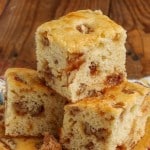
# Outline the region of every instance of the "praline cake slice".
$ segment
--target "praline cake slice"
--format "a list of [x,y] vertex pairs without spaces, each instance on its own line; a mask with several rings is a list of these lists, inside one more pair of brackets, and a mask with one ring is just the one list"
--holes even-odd
[[89,149],[96,150],[120,150],[124,149],[127,150],[131,150],[136,143],[138,142],[145,132],[145,126],[148,116],[150,116],[150,97],[147,98],[147,95],[150,91],[150,89],[138,84],[125,82],[115,87],[106,90],[104,96],[100,97],[95,97],[84,99],[78,102],[73,104],[69,104],[65,106],[65,112],[62,131],[61,132],[61,139],[60,141],[65,149],[70,150],[85,150]]
[[15,136],[37,136],[43,134],[45,133],[43,132],[48,132],[51,134],[58,135],[58,131],[62,124],[63,117],[64,111],[63,109],[66,102],[66,99],[62,97],[55,92],[44,84],[44,82],[39,79],[36,71],[34,70],[22,68],[11,68],[6,71],[5,75],[7,87],[6,95],[7,99],[5,103],[5,133],[6,135]]
[[126,51],[124,46],[126,38],[126,32],[121,26],[117,24],[106,16],[100,11],[84,10],[79,11],[70,13],[64,16],[57,20],[55,20],[45,23],[38,28],[36,34],[36,44],[37,66],[38,71],[41,78],[45,79],[46,83],[56,91],[63,96],[67,98],[72,102],[74,102],[86,97],[97,96],[104,89],[118,84],[125,80],[126,76],[125,67],[125,58]]

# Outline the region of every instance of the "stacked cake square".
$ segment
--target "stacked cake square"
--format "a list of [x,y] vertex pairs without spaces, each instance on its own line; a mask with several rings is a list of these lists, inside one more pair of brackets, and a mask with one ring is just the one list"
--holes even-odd
[[11,68],[6,71],[5,76],[7,84],[7,98],[5,101],[6,108],[5,109],[5,134],[11,136],[39,136],[43,134],[45,133],[43,132],[49,132],[54,135],[58,137],[58,131],[62,124],[64,109],[63,109],[66,102],[66,99],[61,96],[55,92],[50,88],[45,86],[43,81],[39,79],[36,71],[34,70],[22,68]]
[[126,78],[125,61],[126,52],[125,47],[126,33],[124,29],[99,11],[84,10],[70,13],[60,19],[45,23],[38,28],[36,34],[36,39],[37,49],[36,53],[37,57],[37,68],[39,75],[39,77],[45,80],[46,84],[61,95],[67,98],[70,104],[66,104],[62,129],[60,136],[60,141],[62,144],[64,149],[73,150],[84,150],[88,149],[93,150],[113,150],[132,149],[144,134],[146,121],[149,115],[149,109],[150,105],[149,101],[146,97],[150,91],[149,89],[141,85],[134,83],[129,83]]
[[65,115],[63,124],[63,128],[61,134],[61,142],[65,148],[72,149],[88,149],[88,148],[96,150],[119,150],[130,149],[134,147],[134,144],[138,142],[145,132],[145,126],[150,110],[150,100],[145,99],[145,95],[148,93],[148,89],[145,89],[144,87],[137,84],[131,83],[126,82],[121,84],[106,91],[104,95],[100,97],[95,97],[87,98],[76,103],[67,105],[65,107]]
[[99,11],[82,10],[84,11],[73,12],[63,17],[58,20],[51,21],[44,24],[40,26],[37,30],[36,36],[37,52],[36,50],[37,58],[37,67],[40,77],[44,79],[49,86],[60,94],[67,98],[72,102],[74,102],[84,98],[93,96],[98,95],[104,89],[118,84],[125,80],[126,76],[125,67],[125,47],[126,33],[124,29],[120,26],[115,23],[105,16]]
[[[137,83],[128,83],[125,66],[126,52],[125,46],[126,36],[126,31],[120,26],[99,11],[85,10],[79,11],[70,13],[56,20],[45,23],[38,28],[36,34],[36,45],[37,71],[31,69],[21,68],[13,68],[6,71],[5,76],[7,83],[7,89],[5,105],[5,134],[11,136],[39,136],[44,134],[44,132],[48,132],[56,137],[58,137],[63,149],[68,150],[131,150],[145,133],[145,127],[147,120],[150,115],[150,89]],[[43,145],[41,150],[48,148],[48,145]]]

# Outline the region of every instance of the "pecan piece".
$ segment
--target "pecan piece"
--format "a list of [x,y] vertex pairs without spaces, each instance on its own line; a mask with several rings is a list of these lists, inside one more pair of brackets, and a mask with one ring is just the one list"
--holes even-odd
[[93,142],[89,142],[86,146],[85,144],[85,148],[88,150],[93,150],[94,149],[94,145]]
[[126,88],[122,89],[122,92],[126,94],[134,94],[135,91],[131,89],[127,89]]
[[94,62],[92,61],[89,67],[90,71],[90,74],[93,75],[97,75],[99,71],[98,71],[97,67],[99,66]]
[[76,93],[78,96],[82,94],[86,89],[87,85],[83,83],[81,83],[78,90],[77,89]]
[[108,121],[112,121],[116,118],[113,116],[107,116],[106,119]]
[[72,107],[71,111],[70,109],[70,114],[74,116],[81,111],[78,107]]
[[121,37],[120,33],[116,33],[116,34],[113,39],[114,43],[116,41],[119,41]]
[[83,55],[83,53],[80,53],[76,54],[72,54],[72,58],[68,59],[68,65],[65,70],[67,73],[72,72],[70,71],[78,70],[80,67],[85,61],[86,60],[82,57]]
[[47,37],[47,32],[46,32],[42,33],[41,43],[42,42],[44,46],[49,46],[50,44],[50,42],[48,38]]
[[101,128],[97,130],[94,134],[98,140],[105,141],[107,139],[111,132],[107,129]]
[[85,24],[80,24],[82,25],[78,25],[76,28],[78,31],[84,34],[88,34],[92,32],[94,32],[94,30],[92,28]]
[[120,145],[116,147],[116,150],[126,150],[126,149],[125,145]]
[[120,84],[123,80],[123,74],[119,73],[121,74],[114,74],[107,76],[106,80],[105,81],[105,85],[112,86],[114,86]]
[[94,135],[98,140],[105,141],[111,133],[108,129],[102,128],[96,129],[91,126],[86,122],[84,124],[84,132],[85,134],[91,136],[89,135]]
[[84,133],[87,135],[91,135],[91,134],[95,133],[95,129],[92,127],[86,122],[84,124]]
[[54,64],[58,64],[58,60],[56,60],[58,59],[54,60]]
[[16,81],[21,82],[27,84],[27,82],[20,77],[19,76],[15,76],[14,78]]
[[124,108],[125,104],[123,102],[119,102],[115,104],[112,106],[115,108]]
[[52,72],[51,68],[47,66],[44,71],[44,73],[48,78],[49,76],[49,79],[53,78],[54,76],[52,73]]
[[39,116],[44,110],[44,108],[43,104],[39,104],[33,101],[32,102],[30,101],[32,104],[33,105],[29,106],[28,101],[17,101],[19,102],[14,102],[13,105],[14,109],[17,114],[22,116],[28,114],[29,114],[33,117]]
[[103,96],[104,92],[103,94],[103,91],[90,90],[89,92],[88,90],[88,96],[91,97]]
[[26,102],[14,102],[13,105],[14,108],[16,113],[18,113],[16,114],[23,116],[21,115],[26,115],[28,113],[28,109],[26,105]]

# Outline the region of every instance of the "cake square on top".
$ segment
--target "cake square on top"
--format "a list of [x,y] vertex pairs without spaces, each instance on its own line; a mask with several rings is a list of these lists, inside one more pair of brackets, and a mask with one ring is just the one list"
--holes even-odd
[[64,109],[63,109],[66,102],[66,99],[62,97],[44,84],[44,82],[39,79],[39,78],[36,71],[31,69],[19,68],[12,68],[10,69],[9,69],[5,72],[6,84],[7,87],[5,105],[5,133],[6,135],[15,136],[39,136],[47,132],[56,136],[58,136],[58,132],[62,124]]
[[83,98],[88,97],[99,95],[100,92],[104,89],[118,84],[125,80],[126,76],[125,67],[125,56],[126,50],[124,45],[126,38],[126,32],[121,26],[117,24],[106,16],[100,11],[84,10],[79,11],[70,13],[64,16],[57,20],[55,20],[45,23],[38,28],[36,34],[36,44],[37,66],[39,76],[45,80],[49,86],[63,96],[67,98],[72,102],[75,102]]

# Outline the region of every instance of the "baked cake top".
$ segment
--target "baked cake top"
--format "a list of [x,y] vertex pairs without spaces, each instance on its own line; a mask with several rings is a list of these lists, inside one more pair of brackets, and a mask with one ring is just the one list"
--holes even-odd
[[101,41],[104,42],[108,42],[106,41],[111,40],[114,42],[119,43],[116,41],[120,41],[124,43],[126,38],[126,33],[124,29],[106,16],[102,14],[103,13],[99,10],[94,11],[90,10],[78,10],[80,11],[72,12],[70,13],[65,16],[62,17],[57,20],[52,20],[54,21],[47,22],[40,26],[37,30],[37,35],[39,34],[42,36],[40,37],[37,36],[45,46],[50,46],[50,44],[54,42],[62,46],[60,47],[66,48],[69,53],[78,53],[84,50],[88,50],[90,46],[91,50],[93,47],[101,45]]
[[[144,97],[150,93],[150,88],[144,87],[144,86],[137,83],[123,82],[125,83],[123,83],[119,85],[108,89],[104,91],[104,95],[97,97],[93,97],[85,99],[73,104],[69,104],[65,106],[65,109],[69,109],[73,112],[80,112],[79,107],[81,110],[81,111],[85,109],[85,108],[94,109],[97,111],[101,111],[113,114],[120,114],[122,110],[122,109],[126,109],[128,106],[129,108],[133,106],[133,110],[135,105],[136,108],[136,104],[139,104],[144,101],[140,98],[143,97]],[[150,96],[148,96],[149,98],[145,100],[148,100],[150,103]]]
[[28,92],[27,88],[28,89],[32,91],[37,91],[47,93],[51,93],[54,91],[52,90],[46,86],[45,87],[45,83],[40,79],[39,78],[37,72],[35,70],[24,68],[9,68],[5,73],[5,75],[4,75],[7,81],[8,84],[9,82],[9,85],[15,88],[22,89],[26,89],[27,93]]

